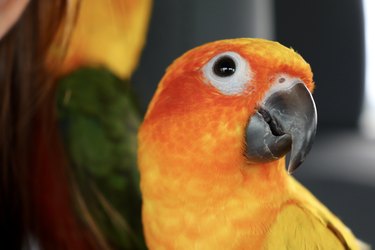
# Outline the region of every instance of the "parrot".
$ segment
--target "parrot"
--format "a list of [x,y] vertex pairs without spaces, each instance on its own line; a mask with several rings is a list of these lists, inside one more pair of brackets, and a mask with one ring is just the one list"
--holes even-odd
[[[188,51],[172,63],[161,80],[149,105],[138,134],[138,165],[140,170],[142,199],[142,218],[146,242],[149,249],[370,249],[358,240],[350,230],[311,193],[291,175],[304,160],[312,145],[317,126],[317,113],[312,94],[315,85],[310,65],[297,52],[276,42],[258,38],[239,38],[211,42]],[[286,154],[291,154],[287,165]]]
[[[66,20],[51,48],[47,60],[47,65],[54,65],[59,61],[58,77],[53,87],[55,95],[51,97],[55,114],[46,112],[38,115],[42,117],[53,117],[54,125],[42,123],[45,128],[37,132],[37,167],[33,177],[35,208],[37,218],[35,240],[42,249],[72,249],[76,250],[91,249],[146,249],[142,232],[141,213],[141,194],[139,188],[139,174],[136,166],[137,132],[142,117],[130,79],[136,68],[145,42],[152,4],[152,0],[72,0],[67,7]],[[50,144],[49,137],[57,138],[61,145]]]

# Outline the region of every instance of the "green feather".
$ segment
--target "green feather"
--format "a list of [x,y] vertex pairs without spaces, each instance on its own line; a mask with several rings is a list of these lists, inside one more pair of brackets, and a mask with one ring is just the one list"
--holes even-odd
[[77,206],[83,219],[97,229],[93,230],[102,235],[107,245],[115,249],[146,249],[142,233],[141,214],[141,196],[139,188],[139,174],[136,166],[137,132],[140,121],[140,115],[135,103],[128,82],[120,80],[107,70],[101,69],[84,68],[76,71],[61,80],[58,87],[57,96],[58,117],[65,149],[70,165],[71,174],[76,187],[75,194],[77,201]]

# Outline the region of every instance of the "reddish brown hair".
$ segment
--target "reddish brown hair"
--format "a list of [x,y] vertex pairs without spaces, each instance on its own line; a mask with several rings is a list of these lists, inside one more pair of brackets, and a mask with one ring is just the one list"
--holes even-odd
[[[35,146],[33,134],[36,128],[36,115],[44,106],[52,110],[51,96],[54,76],[46,70],[45,63],[46,57],[51,44],[55,37],[64,18],[67,7],[67,0],[40,1],[36,0],[31,0],[18,22],[0,42],[0,165],[0,235],[2,247],[9,249],[20,249],[27,236],[31,226],[30,180],[30,174],[32,170],[32,150]],[[52,117],[46,119],[52,122]]]

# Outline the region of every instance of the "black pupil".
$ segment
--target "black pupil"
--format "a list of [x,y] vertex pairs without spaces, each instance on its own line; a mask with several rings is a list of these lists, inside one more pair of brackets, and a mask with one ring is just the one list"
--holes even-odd
[[234,74],[236,69],[236,65],[234,61],[231,57],[227,56],[223,56],[216,61],[213,67],[214,73],[219,76],[222,77],[226,77],[230,76]]

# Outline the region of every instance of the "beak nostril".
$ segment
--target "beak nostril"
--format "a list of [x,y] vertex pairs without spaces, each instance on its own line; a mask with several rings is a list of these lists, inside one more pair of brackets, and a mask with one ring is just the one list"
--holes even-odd
[[277,81],[280,83],[282,83],[286,81],[286,79],[282,77],[283,78],[281,78]]

